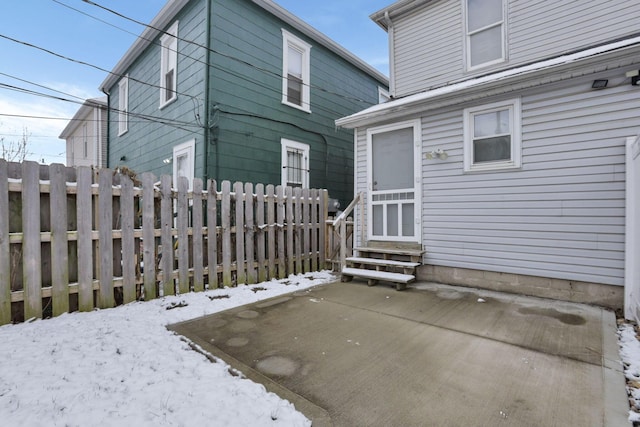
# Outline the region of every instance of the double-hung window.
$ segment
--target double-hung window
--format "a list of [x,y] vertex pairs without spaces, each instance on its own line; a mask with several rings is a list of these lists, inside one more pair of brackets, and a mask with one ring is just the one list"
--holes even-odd
[[178,34],[178,22],[176,21],[166,32],[160,39],[161,47],[161,60],[160,103],[160,109],[177,98],[177,56],[178,42],[177,38]]
[[283,29],[283,96],[282,101],[284,104],[310,112],[310,56],[311,46],[305,42]]
[[282,151],[282,186],[308,188],[309,184],[309,145],[285,139],[281,139]]
[[124,76],[118,84],[118,136],[122,135],[128,131],[128,103],[129,85],[129,81],[128,76]]
[[521,128],[520,99],[516,99],[472,108],[464,109],[464,171],[475,171],[519,168],[521,164]]
[[464,0],[466,3],[466,34],[467,68],[472,69],[477,67],[489,65],[500,62],[505,60],[505,15],[503,0]]

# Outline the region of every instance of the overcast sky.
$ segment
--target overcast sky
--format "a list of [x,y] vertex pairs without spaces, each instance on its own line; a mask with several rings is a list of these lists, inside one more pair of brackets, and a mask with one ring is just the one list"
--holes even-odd
[[[75,104],[22,93],[5,86],[31,90],[71,98],[34,85],[33,83],[64,92],[84,99],[101,96],[98,87],[106,76],[105,72],[60,58],[9,39],[31,44],[110,71],[144,28],[80,0],[1,0],[0,5],[0,135],[10,141],[19,139],[24,126],[30,132],[30,160],[65,163],[65,142],[57,138],[79,106]],[[394,0],[277,0],[276,2],[384,73],[388,74],[387,34],[369,19],[369,15],[391,4]],[[97,3],[139,21],[149,23],[167,0],[93,0]],[[57,117],[61,120],[15,118],[10,115]]]

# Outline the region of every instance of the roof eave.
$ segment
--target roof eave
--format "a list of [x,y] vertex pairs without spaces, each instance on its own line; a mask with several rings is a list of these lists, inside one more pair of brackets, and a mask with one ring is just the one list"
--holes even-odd
[[[638,56],[629,55],[629,50],[634,49],[640,52],[640,38],[636,38],[634,42],[618,49],[585,56],[576,60],[550,65],[545,65],[546,61],[501,72],[479,78],[469,79],[374,106],[360,112],[335,120],[336,126],[349,129],[375,124],[381,120],[392,120],[405,116],[451,105],[462,102],[467,102],[524,89],[538,85],[565,80],[583,75],[606,71],[615,67],[620,67],[640,63]],[[615,60],[619,62],[614,66],[609,62]],[[584,71],[584,66],[590,66],[589,70]]]
[[387,17],[393,19],[406,13],[414,10],[418,7],[433,0],[400,0],[370,15],[370,19],[373,21],[386,31],[388,31],[388,24]]
[[76,112],[73,117],[66,126],[61,133],[58,138],[67,140],[66,139],[76,130],[80,123],[82,118],[89,114],[93,108],[100,108],[107,109],[107,101],[106,97],[101,97],[99,98],[94,98],[86,100]]

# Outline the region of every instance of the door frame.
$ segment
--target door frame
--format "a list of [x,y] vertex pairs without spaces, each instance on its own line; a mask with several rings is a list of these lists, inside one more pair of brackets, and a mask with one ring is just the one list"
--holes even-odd
[[[422,140],[422,133],[421,118],[392,123],[367,129],[367,160],[367,208],[367,241],[406,242],[417,243],[421,244],[422,240]],[[407,128],[413,128],[413,157],[414,177],[413,181],[414,199],[414,236],[373,236],[373,209],[372,205],[373,177],[373,164],[372,149],[373,135]]]

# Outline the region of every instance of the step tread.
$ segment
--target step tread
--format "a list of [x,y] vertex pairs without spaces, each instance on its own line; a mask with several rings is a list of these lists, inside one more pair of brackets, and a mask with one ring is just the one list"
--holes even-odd
[[407,268],[417,267],[421,265],[420,263],[391,260],[387,260],[375,258],[359,257],[350,257],[345,259],[347,262],[351,262],[363,264],[378,265],[390,266],[399,267],[409,267]]
[[395,249],[389,248],[367,247],[357,247],[353,249],[359,252],[377,253],[388,254],[400,255],[417,256],[421,256],[425,252],[424,250],[410,249]]
[[402,283],[408,283],[415,280],[415,276],[406,274],[363,269],[351,268],[346,267],[342,269],[342,274],[348,276],[361,277],[370,279],[374,279]]

